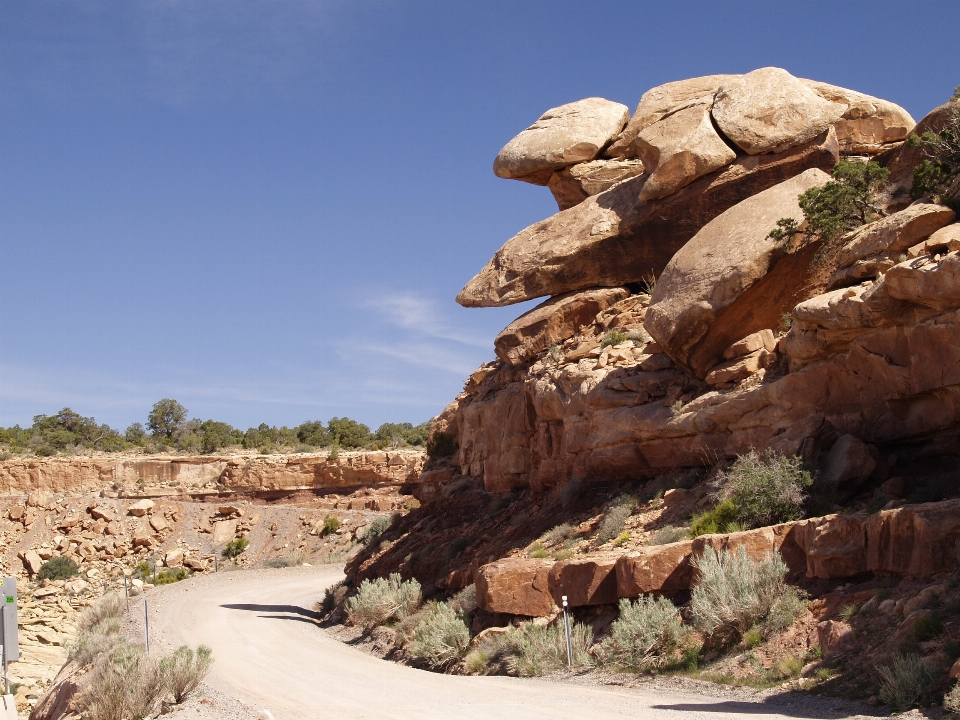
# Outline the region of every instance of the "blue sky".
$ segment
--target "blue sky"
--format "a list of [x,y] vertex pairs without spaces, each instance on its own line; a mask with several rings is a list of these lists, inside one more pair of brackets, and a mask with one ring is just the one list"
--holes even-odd
[[742,72],[768,65],[897,101],[918,118],[949,97],[957,83],[956,24],[960,2],[533,2],[193,1],[80,3],[0,0],[0,425],[29,424],[32,416],[66,407],[121,428],[143,418],[159,397],[177,397],[195,417],[223,419],[235,425],[287,424],[346,415],[375,427],[385,421],[423,421],[438,413],[459,391],[467,374],[493,356],[492,339],[530,304],[498,309],[462,309],[452,298],[508,237],[557,210],[547,189],[495,178],[490,167],[499,148],[551,106],[597,95],[635,106],[642,92],[664,82],[705,74]]

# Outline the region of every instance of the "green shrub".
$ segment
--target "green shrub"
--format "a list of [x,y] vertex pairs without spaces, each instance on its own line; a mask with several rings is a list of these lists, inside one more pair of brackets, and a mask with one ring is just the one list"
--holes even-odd
[[900,711],[908,709],[927,695],[935,683],[934,670],[927,661],[915,654],[908,654],[895,656],[892,666],[881,666],[878,670],[881,682],[880,699],[895,710]]
[[442,458],[454,455],[459,450],[456,438],[453,434],[445,432],[433,432],[427,440],[426,449],[427,456],[431,458]]
[[[507,633],[495,638],[488,650],[477,648],[487,656],[485,671],[502,670],[509,674],[524,677],[541,676],[567,667],[566,639],[562,621],[552,625],[535,625],[530,623],[509,629]],[[578,667],[589,667],[594,663],[589,651],[593,634],[588,626],[573,622],[571,629],[573,652],[573,666]]]
[[637,506],[637,499],[632,496],[623,494],[614,499],[607,508],[601,522],[597,537],[597,543],[602,544],[618,537],[624,529],[625,524]]
[[[889,171],[873,161],[865,162],[841,160],[832,170],[832,180],[819,187],[812,188],[800,194],[798,201],[807,225],[802,234],[826,244],[831,243],[841,235],[876,219],[883,215],[875,203],[875,196],[886,184],[889,178]],[[799,223],[792,218],[782,218],[768,236],[779,242],[785,242],[801,231]]]
[[452,541],[445,551],[444,555],[447,560],[452,560],[461,554],[464,550],[470,546],[470,540],[462,537]]
[[227,558],[234,559],[238,557],[246,550],[250,543],[248,539],[244,537],[237,537],[226,545],[223,551],[223,556]]
[[601,349],[610,346],[619,345],[627,340],[627,335],[621,331],[613,329],[607,332],[602,341],[601,345]]
[[915,169],[911,191],[911,198],[916,199],[931,194],[942,203],[954,207],[960,200],[955,182],[960,173],[960,107],[953,107],[949,112],[944,126],[939,132],[927,131],[921,135],[911,134],[907,143],[912,147],[920,149],[924,159]]
[[393,516],[377,516],[370,524],[364,536],[364,540],[367,544],[371,543],[386,531],[391,525],[393,520]]
[[724,645],[738,639],[751,628],[758,626],[769,632],[781,630],[788,626],[804,608],[803,597],[797,589],[786,584],[784,579],[788,569],[778,554],[772,553],[758,563],[747,556],[745,548],[740,547],[734,555],[723,550],[718,553],[708,546],[702,556],[694,560],[694,566],[698,574],[691,596],[690,607],[692,622],[716,645]]
[[743,634],[742,641],[747,648],[755,648],[762,644],[763,640],[763,634],[758,630],[752,629]]
[[170,655],[162,659],[159,664],[159,669],[166,687],[173,696],[176,704],[182,703],[189,695],[193,693],[206,676],[213,662],[212,650],[204,645],[199,645],[195,653],[188,645],[182,645]]
[[415,611],[422,603],[421,586],[417,580],[402,581],[399,574],[395,573],[386,578],[377,578],[373,580],[363,580],[356,595],[346,601],[346,611],[350,621],[369,630],[392,620],[402,620]]
[[722,533],[729,532],[731,526],[737,523],[737,510],[732,500],[725,500],[709,510],[694,516],[691,522],[690,537],[695,538],[707,534]]
[[78,565],[71,559],[64,556],[57,556],[49,560],[42,565],[37,575],[37,580],[65,580],[78,575]]
[[320,534],[322,538],[335,533],[341,528],[341,524],[338,518],[332,515],[328,515],[325,519]]
[[172,584],[183,580],[189,577],[189,573],[184,567],[175,567],[163,570],[157,574],[155,584],[158,585]]
[[914,619],[911,631],[911,635],[916,642],[925,642],[937,636],[943,631],[944,627],[942,619],[938,613],[927,611],[918,614]]
[[445,603],[439,603],[431,607],[416,627],[413,638],[409,646],[410,652],[433,669],[444,669],[461,659],[468,651],[470,640],[470,632],[462,616]]
[[735,520],[740,522],[748,529],[796,520],[802,516],[803,504],[806,498],[805,491],[813,482],[810,473],[803,469],[803,462],[798,456],[784,456],[769,450],[762,453],[753,450],[739,457],[729,469],[721,473],[718,480],[721,485],[720,494],[721,500],[732,500],[735,510]]
[[647,542],[648,545],[663,545],[681,541],[687,538],[690,531],[684,528],[667,525],[653,532]]
[[623,598],[619,603],[619,618],[612,624],[610,636],[600,644],[599,654],[605,662],[637,670],[660,666],[667,662],[670,653],[675,650],[683,634],[683,627],[676,609],[670,601],[662,597],[655,599],[650,596],[643,596],[634,602]]

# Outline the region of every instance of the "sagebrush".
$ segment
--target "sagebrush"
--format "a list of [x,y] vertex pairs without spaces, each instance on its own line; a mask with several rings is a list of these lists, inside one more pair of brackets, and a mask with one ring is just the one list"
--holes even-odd
[[877,671],[881,681],[880,698],[883,702],[899,712],[908,709],[926,697],[935,684],[934,671],[929,662],[920,656],[911,653],[895,656],[892,666],[880,666]]
[[[501,672],[522,677],[540,676],[567,667],[566,637],[562,623],[550,625],[536,625],[528,623],[518,627],[512,628],[475,652],[475,657],[468,658],[467,667],[476,674]],[[593,640],[591,628],[579,623],[573,623],[571,627],[573,650],[573,666],[578,667],[588,667],[594,664],[593,657],[588,653]]]
[[95,664],[79,702],[89,720],[141,720],[151,714],[165,693],[164,681],[157,663],[138,646],[122,644],[101,655]]
[[796,456],[785,456],[768,449],[762,453],[752,450],[738,457],[730,468],[719,473],[717,481],[719,488],[718,496],[721,500],[733,502],[734,518],[748,529],[796,520],[802,517],[806,491],[814,483],[811,474],[804,469],[802,459]]
[[122,629],[120,619],[124,611],[124,604],[119,595],[110,594],[105,596],[84,611],[80,618],[78,635],[69,649],[69,658],[82,666],[88,665],[101,655],[111,651],[123,642]]
[[198,645],[196,652],[186,645],[182,645],[171,654],[160,661],[159,668],[165,685],[178,705],[182,703],[199,685],[206,676],[213,662],[212,650],[204,645]]
[[719,553],[709,547],[693,562],[698,575],[693,588],[690,603],[691,619],[713,645],[725,645],[740,638],[750,628],[758,626],[768,633],[785,629],[804,608],[804,597],[800,591],[784,582],[788,568],[778,554],[772,553],[762,560],[756,562],[747,555],[745,548],[741,546],[734,555],[722,549]]
[[684,630],[676,608],[668,599],[662,597],[654,599],[650,596],[643,596],[637,600],[621,599],[619,605],[619,615],[612,625],[610,636],[601,643],[599,653],[604,661],[636,670],[641,670],[665,664],[683,636]]
[[433,669],[445,669],[462,658],[468,650],[470,641],[470,632],[461,614],[445,603],[437,603],[430,608],[416,627],[409,647],[411,654],[420,659]]
[[620,495],[612,501],[605,511],[597,536],[597,543],[602,544],[618,537],[624,529],[625,524],[632,514],[638,503],[636,498],[630,495]]
[[391,620],[402,620],[416,610],[422,602],[421,584],[415,579],[403,581],[398,573],[393,573],[387,578],[378,578],[371,580],[363,580],[356,595],[346,601],[346,611],[350,621],[367,629],[371,629]]

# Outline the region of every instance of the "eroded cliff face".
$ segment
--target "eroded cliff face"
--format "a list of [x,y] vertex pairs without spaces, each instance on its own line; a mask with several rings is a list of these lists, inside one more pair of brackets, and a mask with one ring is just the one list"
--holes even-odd
[[39,490],[70,492],[101,489],[116,483],[119,488],[134,489],[139,484],[146,488],[172,488],[187,495],[192,491],[217,490],[232,492],[269,492],[311,490],[341,490],[367,487],[416,485],[425,459],[423,452],[414,450],[342,452],[334,459],[325,454],[280,456],[200,456],[196,457],[140,456],[9,459],[0,463],[0,493],[23,493]]
[[[478,369],[432,427],[457,438],[458,450],[447,464],[429,463],[420,493],[428,501],[459,476],[481,479],[487,491],[542,490],[564,483],[650,479],[667,472],[723,463],[755,447],[815,459],[846,434],[869,444],[884,473],[890,457],[957,460],[960,435],[960,233],[955,212],[930,198],[904,199],[920,154],[902,142],[915,123],[893,104],[836,87],[795,78],[773,67],[745,75],[695,79],[650,90],[658,111],[649,118],[640,110],[609,148],[590,158],[641,158],[646,171],[602,190],[512,238],[459,295],[464,305],[498,305],[544,295],[555,295],[507,327],[496,342],[499,359]],[[866,160],[871,157],[891,171],[889,187],[879,198],[883,218],[853,231],[828,247],[801,235],[781,241],[769,235],[781,217],[804,222],[797,196],[830,181],[829,169],[840,159]],[[659,233],[626,220],[638,213],[664,226],[684,229],[673,244],[664,244]],[[918,127],[937,129],[960,109],[957,102],[935,109]],[[782,172],[757,181],[758,171],[785,158]],[[663,258],[638,270],[635,259],[669,250]],[[683,119],[692,112],[714,118],[712,128]],[[789,124],[776,122],[776,107],[796,110]],[[718,132],[729,150],[712,163]],[[511,146],[512,157],[523,153],[523,134]],[[548,171],[571,174],[581,160]],[[715,197],[709,188],[722,185],[729,190]],[[571,119],[566,134],[581,132]],[[675,218],[677,202],[688,208]],[[550,120],[563,125],[562,112]]]

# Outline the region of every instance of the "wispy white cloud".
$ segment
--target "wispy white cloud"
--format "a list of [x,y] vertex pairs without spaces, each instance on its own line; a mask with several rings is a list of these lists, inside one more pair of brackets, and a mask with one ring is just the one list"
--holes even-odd
[[435,300],[413,293],[392,293],[374,302],[369,302],[367,306],[380,311],[386,320],[397,327],[430,337],[451,341],[463,345],[480,348],[490,348],[490,339],[479,334],[462,331],[443,315]]

